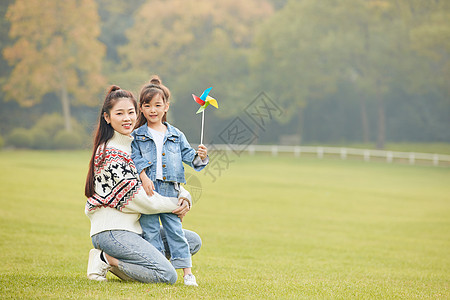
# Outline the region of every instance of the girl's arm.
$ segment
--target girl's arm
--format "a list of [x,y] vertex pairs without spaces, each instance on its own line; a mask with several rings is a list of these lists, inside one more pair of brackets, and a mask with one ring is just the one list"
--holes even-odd
[[153,182],[147,175],[144,168],[139,175],[142,185],[148,196],[153,196],[155,188]]
[[151,163],[146,160],[145,159],[142,154],[138,144],[136,140],[136,136],[132,133],[134,140],[132,141],[131,148],[132,148],[131,157],[136,167],[137,172],[144,188],[144,189],[149,196],[153,195],[154,186],[153,182],[147,177],[145,169],[148,168]]
[[134,133],[133,131],[132,135],[134,138],[131,145],[132,150],[131,154],[131,158],[136,166],[137,172],[139,175],[145,168],[149,167],[150,163],[146,160],[143,157]]
[[[208,163],[209,163],[209,159],[207,155],[203,161],[200,157],[195,150],[191,147],[183,133],[181,133],[180,136],[180,147],[182,159],[182,161],[190,166],[196,171],[200,171],[205,168]],[[203,146],[205,149],[207,148]]]

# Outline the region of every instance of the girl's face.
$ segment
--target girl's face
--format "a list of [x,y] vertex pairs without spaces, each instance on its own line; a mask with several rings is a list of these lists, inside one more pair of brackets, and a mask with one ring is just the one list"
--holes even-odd
[[109,116],[105,111],[104,118],[107,123],[111,124],[114,130],[124,135],[130,136],[133,130],[137,117],[134,104],[129,98],[119,98],[114,105],[110,111]]
[[148,124],[148,125],[162,123],[162,119],[164,115],[168,110],[169,108],[169,104],[164,102],[164,101],[160,94],[156,94],[149,103],[145,103],[141,105],[140,109],[143,114],[147,120]]

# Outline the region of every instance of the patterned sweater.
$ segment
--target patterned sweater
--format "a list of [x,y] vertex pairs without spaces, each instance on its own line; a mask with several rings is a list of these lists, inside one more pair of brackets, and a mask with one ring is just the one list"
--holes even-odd
[[[149,214],[164,213],[172,211],[177,208],[178,198],[164,197],[156,193],[152,197],[148,196],[142,187],[138,179],[138,175],[134,164],[130,157],[132,137],[126,136],[116,132],[104,150],[103,145],[98,148],[94,160],[95,194],[91,197],[87,199],[85,210],[86,215],[90,218],[91,224],[91,228],[90,235],[109,230],[126,230],[141,234],[142,230],[139,223],[140,213]],[[182,189],[179,196],[191,200],[190,195],[185,189]]]

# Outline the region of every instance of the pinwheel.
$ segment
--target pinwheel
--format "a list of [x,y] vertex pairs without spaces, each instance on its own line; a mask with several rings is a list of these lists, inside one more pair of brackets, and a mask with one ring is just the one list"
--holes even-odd
[[210,104],[218,109],[218,105],[217,100],[209,96],[209,92],[211,91],[212,87],[210,87],[204,91],[200,97],[195,96],[197,95],[192,94],[193,97],[196,102],[201,105],[201,106],[196,113],[202,113],[202,119],[201,136],[201,140],[200,144],[203,144],[204,121],[204,111]]

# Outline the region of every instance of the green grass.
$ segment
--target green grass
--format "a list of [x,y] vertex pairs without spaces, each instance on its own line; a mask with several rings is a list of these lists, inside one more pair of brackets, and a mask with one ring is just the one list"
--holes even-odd
[[259,156],[232,157],[233,162],[219,175],[217,168],[210,173],[218,177],[214,182],[208,173],[194,173],[202,182],[202,195],[183,223],[184,227],[198,232],[203,240],[202,250],[193,257],[194,271],[200,286],[196,288],[185,287],[180,277],[175,285],[124,283],[111,277],[108,283],[91,282],[85,278],[88,252],[91,247],[88,218],[84,214],[83,188],[89,152],[60,152],[2,151],[0,155],[0,201],[2,209],[0,221],[0,298],[122,299],[167,298],[200,299],[234,298],[273,299],[450,299],[450,168],[355,161],[325,160],[303,158]]
[[[450,155],[450,143],[413,143],[407,142],[403,143],[399,142],[395,143],[388,142],[390,143],[386,143],[384,150],[404,152],[427,153],[433,153]],[[370,143],[366,144],[362,143],[343,143],[331,144],[315,143],[311,143],[307,145],[316,146],[343,147],[351,148],[370,149],[376,149],[375,143]]]

